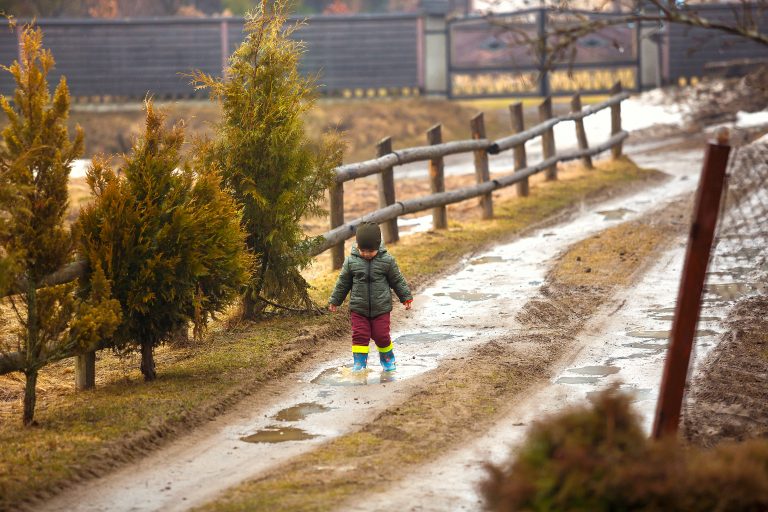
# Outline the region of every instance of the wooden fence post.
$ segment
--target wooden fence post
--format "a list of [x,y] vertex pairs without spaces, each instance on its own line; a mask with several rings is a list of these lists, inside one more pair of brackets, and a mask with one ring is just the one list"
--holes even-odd
[[[330,228],[331,230],[344,224],[344,186],[343,182],[336,182],[329,188],[330,212]],[[335,271],[341,268],[345,259],[344,242],[333,246],[330,250],[332,267]]]
[[[523,107],[520,101],[509,106],[511,117],[512,133],[516,134],[524,131],[524,122]],[[514,170],[518,171],[527,167],[527,156],[524,142],[517,145],[513,148],[514,158]],[[528,177],[516,184],[517,192],[518,196],[527,197],[529,194],[529,182]]]
[[[439,193],[445,191],[444,174],[444,166],[443,157],[437,157],[429,161],[430,188],[432,193]],[[439,206],[432,209],[433,225],[433,229],[445,229],[448,227],[447,220],[447,210],[446,206]],[[436,124],[427,131],[427,140],[429,145],[434,145],[442,143],[441,124]]]
[[[379,204],[379,208],[383,208],[395,203],[395,194],[393,168],[389,167],[378,174]],[[385,243],[393,243],[399,241],[399,233],[396,218],[382,224],[382,238]],[[392,141],[391,137],[386,137],[377,144],[377,158],[392,153]]]
[[[621,103],[617,102],[616,104],[611,106],[611,136],[615,135],[622,131],[621,114]],[[611,149],[613,159],[617,159],[621,157],[622,153],[622,141],[613,146]],[[611,95],[621,94],[622,90],[622,83],[617,81],[611,89]]]
[[692,224],[689,236],[670,335],[669,345],[660,387],[652,436],[656,439],[677,433],[687,376],[690,364],[690,356],[701,306],[701,300],[718,217],[730,150],[725,134],[719,136],[717,143],[708,143],[695,200]]
[[[474,151],[474,158],[476,181],[479,184],[489,181],[489,164],[487,151],[483,149]],[[472,138],[476,140],[486,138],[486,134],[484,122],[484,115],[481,111],[473,117],[470,124],[471,128]],[[482,212],[482,219],[489,219],[493,218],[493,212],[492,193],[484,194],[480,199],[480,205]]]
[[[583,117],[574,121],[575,123],[576,134],[579,150],[585,150],[589,149],[587,136],[585,131]],[[571,105],[572,112],[576,113],[581,112],[582,106],[580,94],[576,93],[572,98]],[[585,168],[590,169],[594,168],[591,157],[588,155],[582,156],[582,163]]]
[[[543,158],[545,159],[555,156],[556,150],[555,146],[554,131],[552,127],[542,134],[542,144]],[[541,104],[538,109],[540,122],[544,123],[553,117],[552,110],[552,103],[551,96],[548,96]],[[554,164],[546,170],[546,181],[557,180],[557,165]]]
[[92,389],[95,387],[95,366],[96,354],[94,350],[83,354],[79,354],[75,356],[75,387],[77,391]]

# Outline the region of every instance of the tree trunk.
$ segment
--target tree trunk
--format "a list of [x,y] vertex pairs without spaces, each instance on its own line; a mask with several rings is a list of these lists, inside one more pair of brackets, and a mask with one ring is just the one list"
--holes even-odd
[[36,385],[38,373],[38,370],[33,370],[25,372],[26,380],[24,402],[23,423],[25,426],[29,426],[33,424],[36,399]]
[[156,372],[153,354],[153,343],[149,342],[141,342],[141,356],[142,356],[140,368],[146,382],[156,380]]
[[248,320],[253,320],[258,318],[266,306],[266,304],[258,298],[262,291],[266,278],[266,273],[268,268],[269,260],[267,255],[265,252],[262,257],[262,263],[258,282],[254,291],[248,290],[243,297],[243,305],[242,318]]

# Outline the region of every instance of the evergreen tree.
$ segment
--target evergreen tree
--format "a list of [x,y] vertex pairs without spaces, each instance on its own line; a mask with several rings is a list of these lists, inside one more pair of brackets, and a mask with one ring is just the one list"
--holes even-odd
[[111,281],[113,293],[122,306],[123,322],[112,339],[118,349],[127,350],[139,349],[142,355],[141,370],[147,381],[157,378],[152,350],[193,319],[199,328],[214,311],[219,311],[236,298],[248,277],[251,264],[240,227],[240,213],[233,199],[222,191],[216,168],[198,168],[196,172],[181,162],[180,152],[184,139],[183,125],[164,127],[165,114],[156,111],[151,101],[146,102],[146,131],[135,143],[120,174],[115,173],[104,159],[96,158],[87,174],[87,181],[96,199],[80,213],[81,249],[95,268],[102,267]]
[[335,167],[340,163],[342,146],[337,136],[327,133],[319,143],[313,143],[306,137],[302,116],[314,106],[316,98],[316,80],[299,75],[298,63],[304,51],[304,45],[290,37],[298,25],[286,27],[285,1],[274,1],[272,12],[267,12],[267,1],[262,0],[260,9],[246,17],[245,40],[232,56],[224,78],[215,78],[198,71],[194,76],[199,88],[209,88],[213,100],[221,102],[223,114],[215,139],[205,147],[203,159],[221,169],[224,184],[243,208],[243,223],[249,249],[256,258],[256,268],[243,296],[243,316],[248,319],[258,316],[270,302],[312,307],[307,284],[299,272],[312,261],[308,251],[316,241],[305,236],[299,223],[303,215],[323,213],[319,205],[325,191],[333,181]]
[[[12,255],[14,272],[4,279],[11,288],[11,302],[20,327],[17,332],[17,348],[22,360],[19,370],[24,372],[26,379],[23,422],[28,425],[33,422],[36,397],[36,383],[39,370],[48,363],[72,355],[72,351],[88,351],[113,332],[119,321],[119,304],[110,298],[109,284],[98,267],[77,298],[75,283],[43,288],[44,278],[70,261],[73,255],[72,234],[63,224],[68,201],[67,185],[72,161],[82,153],[83,132],[78,126],[74,139],[69,138],[66,122],[69,110],[69,94],[65,79],[61,79],[51,98],[46,76],[55,63],[52,54],[42,48],[42,31],[28,27],[22,30],[20,59],[7,68],[17,83],[13,103],[6,97],[0,97],[0,106],[8,118],[8,124],[2,132],[3,145],[0,151],[2,178],[12,185],[6,196],[16,193],[0,228],[0,249],[6,268],[10,267]],[[4,204],[9,204],[8,197],[3,197]]]

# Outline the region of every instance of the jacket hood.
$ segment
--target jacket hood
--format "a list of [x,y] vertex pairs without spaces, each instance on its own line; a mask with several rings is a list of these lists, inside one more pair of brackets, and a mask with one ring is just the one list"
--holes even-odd
[[[353,255],[362,257],[360,254],[359,249],[356,243],[354,243],[351,250],[351,254]],[[377,256],[383,254],[387,252],[387,250],[383,242],[382,242],[379,247]]]

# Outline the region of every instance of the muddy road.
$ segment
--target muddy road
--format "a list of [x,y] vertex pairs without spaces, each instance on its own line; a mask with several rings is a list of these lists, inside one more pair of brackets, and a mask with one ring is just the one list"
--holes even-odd
[[[700,152],[638,152],[632,156],[640,165],[658,168],[670,174],[668,181],[632,195],[585,206],[570,218],[468,259],[457,271],[433,283],[416,296],[414,311],[396,311],[392,324],[399,370],[394,374],[382,373],[373,354],[369,371],[361,375],[350,374],[348,340],[340,339],[316,358],[304,361],[298,371],[270,384],[258,397],[249,397],[231,411],[146,458],[99,479],[77,486],[37,508],[41,510],[184,510],[207,503],[233,485],[270,472],[292,458],[311,451],[333,439],[366,426],[385,410],[401,402],[411,390],[485,345],[520,333],[519,311],[538,295],[556,258],[571,245],[606,228],[641,218],[691,195],[700,169]],[[630,287],[620,292],[585,324],[566,357],[555,364],[556,374],[507,408],[491,428],[407,477],[397,494],[399,507],[409,510],[443,510],[457,507],[476,508],[475,481],[482,476],[480,461],[505,458],[533,418],[572,403],[616,380],[635,393],[636,401],[649,424],[658,386],[663,350],[682,254],[682,236]],[[395,505],[390,494],[366,497],[366,509]],[[719,326],[713,319],[702,334],[711,347]]]

